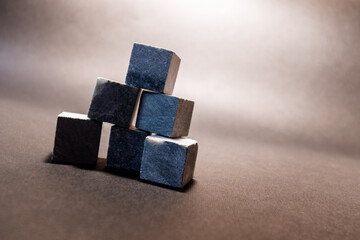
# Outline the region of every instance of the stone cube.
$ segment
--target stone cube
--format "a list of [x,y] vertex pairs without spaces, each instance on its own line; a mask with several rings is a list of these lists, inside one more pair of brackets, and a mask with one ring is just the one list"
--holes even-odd
[[97,163],[99,146],[101,134],[102,123],[88,118],[86,115],[66,112],[64,112],[58,115],[55,138],[52,160],[54,162],[77,164],[87,164],[91,165]]
[[127,85],[150,90],[156,92],[168,94],[172,94],[174,87],[180,63],[181,59],[173,52],[168,50],[153,47],[135,43],[132,50],[128,71],[126,78],[126,83]]
[[177,97],[161,94],[143,91],[140,102],[139,107],[136,124],[136,127],[143,130],[169,137],[179,137],[188,135],[191,121],[194,104],[194,101],[185,100]]
[[113,123],[119,126],[125,127],[129,127],[131,123],[132,116],[134,112],[140,90],[141,89],[114,82],[104,78],[98,78],[88,113],[89,118],[103,122]]
[[126,169],[124,170],[140,171],[140,167],[144,145],[145,139],[150,133],[139,130],[128,129],[120,127],[113,125],[111,129],[107,158],[106,166],[108,167]]
[[154,135],[156,136],[148,136],[145,141],[140,170],[140,178],[144,180],[166,185],[173,187],[180,188],[184,187],[193,177],[194,171],[198,148],[198,145],[196,141],[191,139],[185,138],[172,139]]

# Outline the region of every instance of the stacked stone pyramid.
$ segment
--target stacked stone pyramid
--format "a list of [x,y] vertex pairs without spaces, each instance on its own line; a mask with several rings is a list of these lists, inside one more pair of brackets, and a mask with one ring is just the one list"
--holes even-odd
[[[114,124],[111,129],[106,165],[108,167],[129,170],[138,172],[141,179],[147,181],[179,188],[183,188],[193,177],[198,147],[197,141],[185,137],[188,135],[194,106],[194,102],[180,98],[171,95],[173,91],[181,59],[172,51],[134,43],[125,84],[98,77],[89,110],[88,115],[65,112],[58,115],[52,161],[62,163],[96,165],[97,161],[102,127],[102,122]],[[130,124],[136,118],[135,128]]]

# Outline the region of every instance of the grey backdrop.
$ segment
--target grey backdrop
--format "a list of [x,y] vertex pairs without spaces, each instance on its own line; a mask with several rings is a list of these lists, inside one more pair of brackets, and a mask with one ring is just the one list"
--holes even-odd
[[[69,111],[86,112],[96,76],[101,76],[124,82],[133,41],[174,50],[182,59],[174,95],[196,100],[195,122],[211,128],[216,136],[234,135],[280,141],[301,143],[307,146],[340,151],[344,153],[359,153],[360,135],[359,121],[360,59],[360,1],[262,1],[71,1],[1,1],[0,51],[1,95],[8,98],[30,100],[39,105],[58,105]],[[225,130],[223,126],[232,126],[231,130]]]

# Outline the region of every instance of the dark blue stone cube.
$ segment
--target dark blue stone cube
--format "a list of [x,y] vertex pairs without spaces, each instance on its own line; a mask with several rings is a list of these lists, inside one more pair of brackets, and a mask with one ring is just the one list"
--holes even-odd
[[77,164],[86,164],[93,165],[97,163],[99,146],[101,134],[102,123],[94,120],[92,120],[85,115],[73,113],[64,112],[58,115],[55,138],[52,160],[54,162]]
[[187,136],[189,131],[192,115],[194,105],[194,101],[185,100],[177,97],[161,94],[143,91],[141,98],[136,123],[136,127],[143,130],[169,137],[176,137]]
[[159,136],[148,136],[145,141],[140,170],[140,178],[148,181],[166,185],[178,188],[184,187],[193,177],[194,171],[198,148],[198,145],[196,141],[191,139],[185,138],[172,139]]
[[139,130],[128,129],[120,127],[114,125],[111,127],[111,131],[108,150],[106,166],[108,167],[136,171],[140,171],[140,167],[144,145],[145,139],[150,133]]
[[119,126],[128,127],[130,126],[132,117],[135,109],[136,104],[140,89],[115,82],[102,78],[98,78],[88,113],[89,118],[103,122],[113,123]]
[[128,71],[126,78],[126,83],[127,85],[150,90],[161,93],[172,94],[174,87],[180,63],[180,59],[174,52],[167,50],[144,45],[135,43],[132,50]]

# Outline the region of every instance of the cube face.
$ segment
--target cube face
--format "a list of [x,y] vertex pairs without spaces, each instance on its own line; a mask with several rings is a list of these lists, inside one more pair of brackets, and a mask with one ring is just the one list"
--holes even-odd
[[119,126],[128,127],[130,126],[132,116],[135,109],[136,102],[140,91],[140,89],[124,85],[119,83],[113,82],[107,79],[102,78],[98,78],[89,110],[88,114],[89,118],[96,120],[115,124]]
[[167,95],[148,92],[144,91],[141,97],[136,123],[136,127],[143,130],[159,134],[160,135],[170,137],[176,137],[187,136],[189,131],[191,120],[194,102]]
[[170,139],[159,136],[148,136],[145,141],[143,154],[141,163],[140,174],[141,179],[178,188],[182,188],[192,179],[195,166],[198,145],[196,141],[189,139]]
[[106,166],[109,167],[135,171],[140,171],[140,167],[144,145],[145,138],[151,133],[138,130],[127,129],[116,126],[112,126],[111,131],[108,150]]
[[133,47],[129,64],[128,72],[126,78],[126,85],[142,88],[161,93],[172,94],[180,63],[180,58],[174,53],[170,51],[140,44],[135,43]]
[[58,117],[56,130],[54,147],[52,161],[56,162],[78,164],[96,164],[98,157],[98,153],[102,127],[102,123],[94,120],[89,119],[86,115],[63,112]]
[[175,97],[159,94],[147,92],[144,91],[142,94],[139,106],[138,114],[136,123],[136,127],[143,130],[151,132],[170,137],[172,135],[173,127],[174,126],[179,99]]
[[183,136],[187,136],[189,132],[192,116],[194,106],[194,102],[189,100],[179,99],[179,102],[173,129],[172,136],[177,137]]

